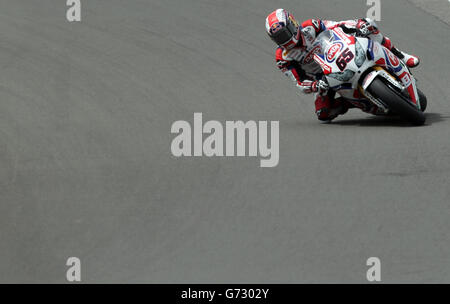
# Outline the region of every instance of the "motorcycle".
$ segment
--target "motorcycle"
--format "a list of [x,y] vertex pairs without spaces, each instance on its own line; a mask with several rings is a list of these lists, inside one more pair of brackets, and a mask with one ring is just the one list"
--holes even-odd
[[416,80],[406,65],[388,49],[377,42],[369,39],[346,34],[340,27],[323,31],[316,39],[316,43],[320,45],[320,51],[314,54],[314,61],[321,66],[324,76],[322,80],[326,81],[330,88],[355,106],[364,110],[372,108],[376,109],[374,115],[390,115],[395,114],[414,125],[422,125],[426,122],[424,112],[427,105],[426,96],[416,87]]

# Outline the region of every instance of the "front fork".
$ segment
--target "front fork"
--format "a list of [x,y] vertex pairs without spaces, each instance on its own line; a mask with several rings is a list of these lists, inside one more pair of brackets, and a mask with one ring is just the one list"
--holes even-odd
[[[390,72],[396,75],[398,79],[400,79],[402,83],[404,88],[408,93],[413,104],[417,106],[420,111],[420,104],[419,100],[420,98],[417,90],[416,81],[414,77],[411,73],[408,67],[394,54],[387,48],[383,47],[383,51],[385,52],[386,56],[386,60],[388,63],[383,67]],[[397,66],[393,66],[396,62],[400,63]]]

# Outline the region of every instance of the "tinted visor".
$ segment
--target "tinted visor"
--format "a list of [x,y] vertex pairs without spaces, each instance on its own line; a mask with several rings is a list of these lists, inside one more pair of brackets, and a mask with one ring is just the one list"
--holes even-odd
[[298,28],[296,28],[293,24],[289,22],[286,26],[278,30],[278,31],[271,35],[271,39],[276,43],[281,46],[285,44],[290,41],[293,37],[297,35]]

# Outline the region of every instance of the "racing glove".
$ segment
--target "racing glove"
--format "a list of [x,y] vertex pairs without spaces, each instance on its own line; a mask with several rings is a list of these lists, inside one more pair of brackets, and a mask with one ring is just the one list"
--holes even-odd
[[356,26],[356,31],[358,36],[362,37],[366,37],[372,34],[376,34],[378,32],[377,27],[375,22],[370,19],[359,19]]
[[323,93],[327,91],[328,91],[329,86],[328,85],[325,81],[320,80],[318,81],[305,80],[300,82],[299,83],[298,81],[297,86],[303,93],[308,94],[318,92]]

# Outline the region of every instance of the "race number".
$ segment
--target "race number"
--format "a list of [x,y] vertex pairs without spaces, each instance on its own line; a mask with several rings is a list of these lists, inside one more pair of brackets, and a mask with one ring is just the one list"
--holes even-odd
[[341,71],[344,71],[347,65],[354,57],[354,55],[349,48],[348,48],[344,50],[338,58],[336,62],[336,64]]

